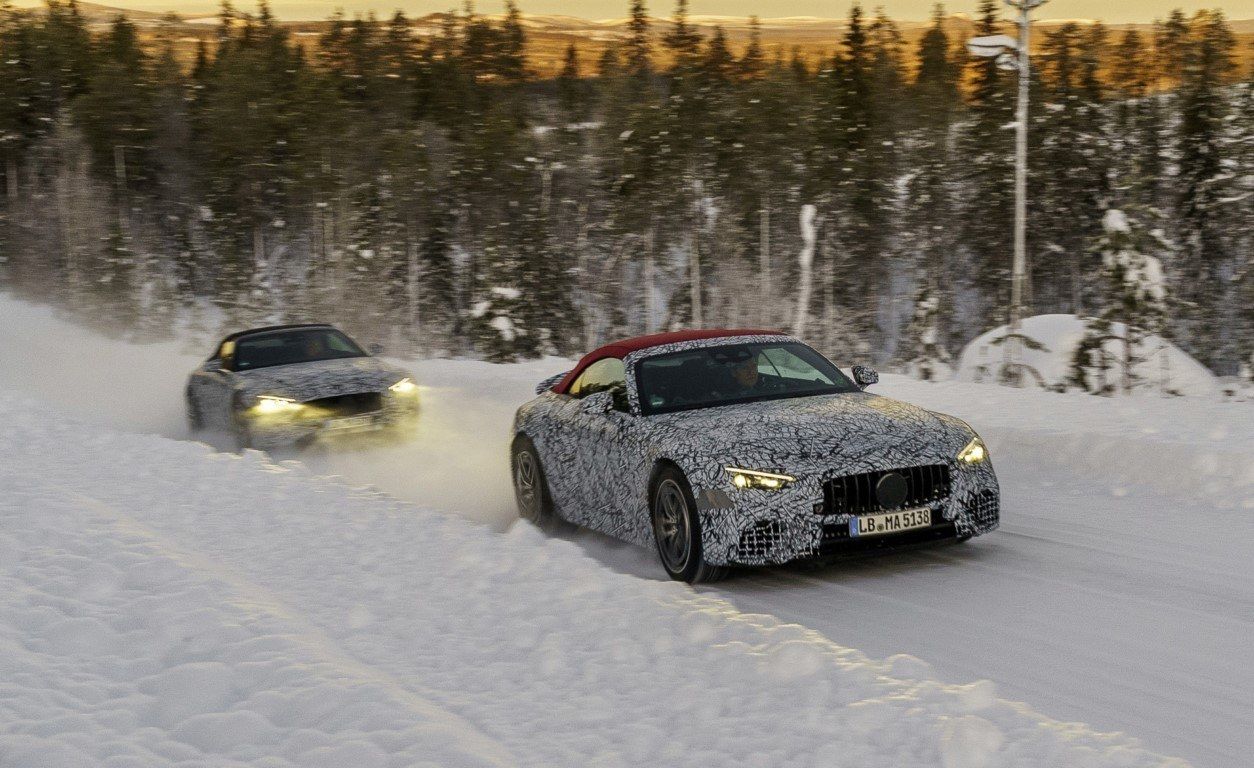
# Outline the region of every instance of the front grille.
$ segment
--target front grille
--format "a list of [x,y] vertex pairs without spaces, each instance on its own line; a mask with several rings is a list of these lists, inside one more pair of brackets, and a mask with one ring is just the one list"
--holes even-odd
[[916,507],[947,498],[950,492],[950,480],[948,466],[941,464],[876,471],[833,478],[824,483],[824,501],[822,509],[824,515],[847,514],[858,515],[884,511],[877,498],[876,487],[882,477],[891,472],[898,472],[905,478],[907,486],[906,497],[900,508]]
[[306,404],[327,412],[333,418],[349,417],[371,413],[381,410],[382,406],[382,395],[377,392],[370,392],[336,396],[310,401]]

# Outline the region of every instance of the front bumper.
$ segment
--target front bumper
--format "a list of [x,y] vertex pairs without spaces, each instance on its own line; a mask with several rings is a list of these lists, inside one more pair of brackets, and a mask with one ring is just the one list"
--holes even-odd
[[265,415],[247,411],[241,414],[239,419],[248,431],[252,447],[265,449],[307,444],[323,437],[357,435],[377,432],[407,425],[417,418],[418,404],[415,398],[403,398],[383,393],[378,410],[344,416],[324,412],[311,408],[304,408],[292,414]]
[[930,527],[879,536],[850,537],[849,524],[852,514],[823,514],[821,480],[802,480],[781,491],[714,488],[694,489],[701,518],[704,556],[712,565],[769,565],[868,550],[887,549],[955,538],[966,539],[997,529],[1000,519],[1000,491],[990,461],[971,467],[949,461],[950,493],[944,498],[917,506],[931,510]]

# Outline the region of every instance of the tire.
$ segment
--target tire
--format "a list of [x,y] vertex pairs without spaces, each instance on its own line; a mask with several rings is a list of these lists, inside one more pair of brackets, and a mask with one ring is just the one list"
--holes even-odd
[[232,430],[231,430],[234,441],[235,449],[237,453],[242,453],[247,450],[254,448],[254,443],[252,435],[247,425],[236,421]]
[[672,579],[692,584],[713,582],[726,578],[729,568],[707,564],[703,556],[700,518],[691,488],[683,474],[676,467],[665,467],[658,474],[651,489],[650,500],[651,519],[657,551],[663,567]]
[[189,392],[186,397],[186,411],[189,430],[192,435],[203,431],[204,427],[203,419],[198,406],[193,396]]
[[547,482],[538,452],[530,439],[524,435],[519,435],[514,441],[511,451],[511,474],[520,518],[526,520],[542,530],[551,533],[567,527],[554,511],[551,496],[547,487]]

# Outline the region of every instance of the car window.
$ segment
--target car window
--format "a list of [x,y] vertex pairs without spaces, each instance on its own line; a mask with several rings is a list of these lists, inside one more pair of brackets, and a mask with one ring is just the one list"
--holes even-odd
[[758,367],[761,374],[778,376],[786,378],[831,385],[837,384],[833,379],[804,360],[786,347],[773,347],[761,350],[758,356]]
[[258,333],[241,337],[235,342],[234,365],[235,370],[244,370],[281,365],[366,356],[365,352],[340,331],[332,328],[300,328]]
[[626,382],[624,362],[617,358],[606,358],[593,363],[584,370],[570,387],[568,393],[573,397],[582,398],[594,393],[604,391],[613,392],[615,399],[615,407],[621,410],[626,410]]
[[859,391],[856,385],[820,354],[806,345],[794,342],[716,345],[641,360],[636,373],[642,410],[645,415],[738,403]]

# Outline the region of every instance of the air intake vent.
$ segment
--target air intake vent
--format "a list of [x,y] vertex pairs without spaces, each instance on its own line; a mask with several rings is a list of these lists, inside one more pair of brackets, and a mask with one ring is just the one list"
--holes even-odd
[[770,562],[772,558],[779,550],[784,534],[784,529],[781,523],[775,520],[763,520],[755,523],[742,531],[739,542],[737,560],[746,564]]
[[977,494],[966,502],[966,507],[981,527],[991,526],[999,522],[999,499],[998,494],[990,490],[986,490]]

